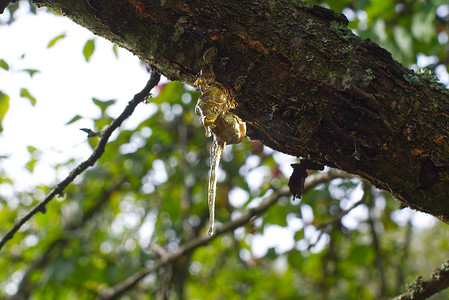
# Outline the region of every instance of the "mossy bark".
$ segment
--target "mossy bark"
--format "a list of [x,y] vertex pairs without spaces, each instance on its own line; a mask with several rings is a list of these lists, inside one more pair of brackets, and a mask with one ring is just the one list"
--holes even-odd
[[362,40],[346,29],[347,21],[341,14],[316,6],[310,6],[298,0],[221,0],[215,1],[181,0],[41,0],[33,3],[46,6],[70,18],[81,25],[131,51],[170,79],[192,84],[203,63],[202,52],[213,45],[219,51],[213,66],[217,81],[232,89],[237,89],[235,113],[248,123],[248,136],[278,151],[302,157],[356,174],[368,180],[376,186],[390,192],[407,206],[449,221],[449,91],[429,76],[415,74],[392,59],[390,54],[369,40]]

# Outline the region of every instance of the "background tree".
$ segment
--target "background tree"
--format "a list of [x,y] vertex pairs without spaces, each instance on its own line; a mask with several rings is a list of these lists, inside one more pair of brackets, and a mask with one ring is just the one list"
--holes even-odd
[[[288,195],[286,174],[280,171],[278,155],[256,141],[246,141],[225,151],[217,198],[217,220],[224,226],[218,227],[216,236],[206,237],[207,211],[206,194],[209,155],[204,132],[193,110],[198,94],[181,83],[171,82],[160,86],[158,96],[148,100],[158,109],[133,130],[120,130],[120,134],[110,142],[95,166],[82,174],[82,180],[67,187],[63,196],[38,210],[46,213],[34,215],[4,248],[0,262],[3,281],[2,296],[19,299],[80,298],[114,298],[124,293],[129,299],[142,298],[254,298],[333,298],[376,299],[404,293],[404,284],[423,272],[428,272],[446,258],[440,256],[447,250],[446,225],[439,224],[431,229],[413,228],[411,219],[400,214],[392,197],[349,175],[335,170],[310,174],[302,200],[292,201]],[[441,70],[447,58],[447,42],[448,6],[437,1],[373,2],[329,1],[335,11],[343,10],[351,20],[350,26],[361,37],[370,37],[384,46],[405,65],[413,65],[426,54],[432,55],[430,69]],[[151,61],[166,75],[191,83],[200,67],[196,38],[192,38],[189,51],[181,38],[178,47],[186,50],[166,49],[157,55],[167,59]],[[22,214],[38,203],[42,193],[52,193],[48,187],[37,187],[34,191],[2,198],[1,221],[5,233]],[[280,143],[281,135],[271,134],[279,129],[270,125],[279,118],[289,119],[281,103],[259,109],[260,123],[267,122],[266,128],[253,125],[249,136],[260,137],[267,145],[286,150]],[[93,99],[101,112],[90,131],[101,135],[87,140],[95,151],[91,163],[101,154],[107,136],[120,122],[105,129],[112,120],[108,110],[115,102]],[[339,149],[349,157],[344,167],[352,171],[351,166],[371,150],[366,127],[362,137],[359,131]],[[429,75],[400,74],[404,81],[399,86],[407,88],[414,84],[433,95],[440,95],[442,103],[435,106],[440,110],[445,109],[445,90]],[[233,59],[239,55],[219,48],[231,62],[223,61],[223,69],[217,68],[217,78],[234,86],[238,77],[230,64],[242,65],[246,62]],[[305,7],[298,1],[298,13],[305,11],[327,20],[338,34],[350,34],[341,25],[342,17],[321,9]],[[107,12],[102,1],[88,1],[90,10],[101,25],[88,28],[101,34]],[[265,44],[251,38],[242,53],[258,53],[263,67]],[[241,94],[248,95],[251,87],[261,96],[264,90],[245,73],[241,80]],[[445,172],[445,136],[433,145],[444,152],[430,153],[432,162],[439,158],[441,174]],[[226,32],[202,32],[190,27],[198,39],[219,41]],[[143,3],[135,0],[133,13],[143,19],[151,18]],[[425,294],[427,286],[417,279],[409,288],[410,293]],[[425,165],[419,160],[420,179],[428,178],[435,165]],[[274,236],[283,230],[290,232],[292,239],[273,245]],[[431,280],[444,283],[447,266],[434,271]],[[367,177],[380,186],[392,178],[366,173]],[[269,100],[288,93],[274,83]],[[280,56],[264,65],[272,67],[279,66],[278,74],[284,73]],[[28,169],[39,159],[37,149],[29,148],[31,158]],[[184,61],[196,55],[190,67],[174,59],[184,52]],[[128,108],[138,104],[148,92],[148,88],[135,97]],[[246,107],[248,101],[236,97],[243,108],[237,112],[250,117]],[[94,50],[89,40],[83,49],[87,61]],[[15,186],[3,169],[2,186]],[[2,92],[2,115],[7,110],[8,96]],[[378,69],[362,68],[367,75],[379,76]],[[405,138],[413,139],[413,128],[405,129]],[[142,57],[139,46],[145,41],[130,45]],[[263,182],[254,183],[254,174],[263,175]],[[187,14],[195,5],[187,3],[182,8]],[[74,16],[76,5],[62,13]],[[318,162],[335,162],[335,157],[326,157]],[[122,28],[108,27],[110,33],[117,34]],[[8,7],[12,21],[16,3]],[[310,147],[299,143],[293,152]],[[1,61],[2,69],[9,70],[8,62]],[[410,191],[396,191],[399,196],[409,195]],[[267,74],[255,72],[252,76],[264,78]],[[428,105],[422,102],[417,109],[421,112]],[[402,70],[399,65],[391,65],[389,70]],[[33,97],[24,90],[22,95],[32,101]],[[344,83],[345,78],[337,77],[336,85]],[[338,137],[342,134],[334,131],[325,134]],[[437,125],[444,126],[439,116],[435,116]],[[311,52],[310,61],[317,61],[315,52]],[[363,118],[372,121],[372,115],[363,114]],[[199,19],[198,26],[211,21]],[[442,207],[435,215],[445,214]],[[266,253],[259,248],[272,247]],[[422,153],[414,152],[413,156],[422,157]],[[423,181],[430,187],[434,182]],[[421,81],[434,90],[427,89]],[[122,117],[129,115],[129,108]]]

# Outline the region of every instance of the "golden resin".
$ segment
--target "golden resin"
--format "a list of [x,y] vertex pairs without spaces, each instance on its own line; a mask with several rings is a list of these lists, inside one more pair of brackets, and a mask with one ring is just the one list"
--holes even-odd
[[211,64],[216,57],[217,51],[215,46],[206,50],[203,55],[205,66],[201,71],[195,83],[202,95],[199,98],[195,110],[200,117],[201,122],[205,128],[207,137],[213,135],[214,139],[210,152],[211,158],[210,172],[208,194],[209,220],[209,235],[213,234],[215,214],[215,199],[218,167],[224,147],[228,144],[233,144],[240,143],[246,135],[246,123],[229,110],[235,108],[232,96],[227,88],[220,83],[215,81],[215,75],[213,72]]

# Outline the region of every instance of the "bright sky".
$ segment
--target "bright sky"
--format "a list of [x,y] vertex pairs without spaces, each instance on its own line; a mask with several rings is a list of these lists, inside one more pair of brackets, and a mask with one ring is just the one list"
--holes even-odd
[[[119,49],[119,60],[114,56],[111,43],[99,37],[95,37],[96,49],[88,64],[81,53],[85,42],[94,37],[92,33],[67,19],[50,14],[42,14],[34,15],[27,13],[23,4],[17,14],[17,20],[10,26],[0,26],[0,36],[2,43],[0,50],[0,59],[4,59],[10,66],[10,71],[0,70],[0,90],[10,96],[10,107],[3,123],[4,130],[0,136],[0,155],[11,155],[8,159],[0,160],[1,165],[11,176],[21,180],[15,180],[20,188],[28,186],[27,182],[49,184],[54,183],[54,174],[51,166],[57,162],[66,161],[69,156],[79,160],[87,158],[91,152],[87,144],[86,134],[78,129],[83,127],[92,128],[92,123],[88,118],[97,116],[101,111],[92,103],[92,96],[101,100],[117,99],[118,101],[110,110],[115,117],[120,113],[132,97],[143,88],[149,76],[137,58],[127,51]],[[29,158],[27,150],[28,144],[43,151],[42,162],[37,166],[34,174],[17,167],[24,165]],[[131,127],[143,119],[150,108],[141,105],[124,125]],[[33,108],[28,99],[19,97],[20,88],[27,88],[38,101]],[[47,50],[48,41],[65,32],[66,37]],[[68,126],[64,125],[77,114],[87,118]],[[26,68],[41,70],[31,78],[21,70]],[[0,18],[7,17],[0,14]]]
[[[4,131],[0,135],[0,156],[8,155],[9,159],[0,159],[0,168],[5,169],[14,180],[16,190],[28,189],[37,183],[51,186],[57,183],[53,165],[74,157],[77,161],[85,160],[91,153],[85,133],[78,129],[85,127],[92,128],[92,122],[88,119],[99,114],[99,110],[92,102],[92,96],[101,100],[118,99],[117,103],[111,108],[111,113],[116,117],[134,95],[143,88],[149,76],[137,58],[127,51],[119,49],[119,60],[114,56],[111,43],[99,37],[95,37],[96,49],[88,64],[81,53],[85,42],[94,37],[92,33],[67,19],[50,14],[33,15],[26,12],[27,5],[22,5],[16,16],[17,20],[10,26],[0,26],[0,59],[4,59],[10,66],[10,70],[6,71],[0,68],[0,90],[10,96],[10,108],[3,122]],[[255,235],[252,241],[255,256],[263,256],[271,246],[281,253],[294,247],[293,232],[306,225],[297,219],[288,217],[288,227],[273,225],[262,234]],[[41,162],[37,165],[34,173],[30,173],[23,167],[30,157],[26,148],[30,145],[42,150]],[[151,106],[140,105],[133,115],[125,122],[124,127],[132,128],[143,120],[151,111]],[[357,226],[358,218],[366,213],[360,206],[343,219],[347,226]],[[287,176],[291,171],[289,164],[296,159],[280,153],[275,156],[276,161],[282,163],[281,168]],[[19,97],[19,90],[25,86],[37,100],[37,105],[33,108],[28,99]],[[416,224],[428,226],[434,223],[434,218],[421,214],[416,214]],[[248,196],[246,191],[235,190],[235,206]],[[51,48],[47,49],[48,42],[62,33],[66,33],[66,37]],[[312,243],[318,233],[309,226],[306,230],[306,236]],[[65,125],[74,115],[80,115],[86,118],[71,125]],[[32,78],[21,70],[26,68],[41,70]],[[398,219],[407,220],[409,214],[408,210],[401,210]],[[258,174],[253,174],[254,184],[261,180],[260,169]],[[421,55],[421,60],[424,65],[430,58]],[[447,72],[441,72],[442,76],[448,81]],[[9,16],[5,12],[0,19],[5,20]],[[305,205],[303,215],[307,216],[307,209]],[[300,248],[308,245],[295,245]],[[3,195],[9,192],[1,191]]]

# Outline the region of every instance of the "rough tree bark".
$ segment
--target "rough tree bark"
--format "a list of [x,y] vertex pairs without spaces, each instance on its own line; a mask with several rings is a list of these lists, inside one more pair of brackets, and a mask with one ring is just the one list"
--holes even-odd
[[379,188],[389,191],[406,206],[432,214],[447,222],[449,218],[449,92],[431,76],[415,74],[395,61],[388,52],[369,40],[362,40],[347,30],[347,19],[341,14],[297,0],[163,0],[159,1],[141,0],[34,0],[36,5],[49,7],[92,31],[131,51],[170,79],[192,84],[203,63],[202,52],[213,45],[218,49],[218,57],[213,66],[217,81],[237,91],[235,113],[248,122],[249,136],[280,152],[308,158],[316,162],[341,169],[361,176]]

